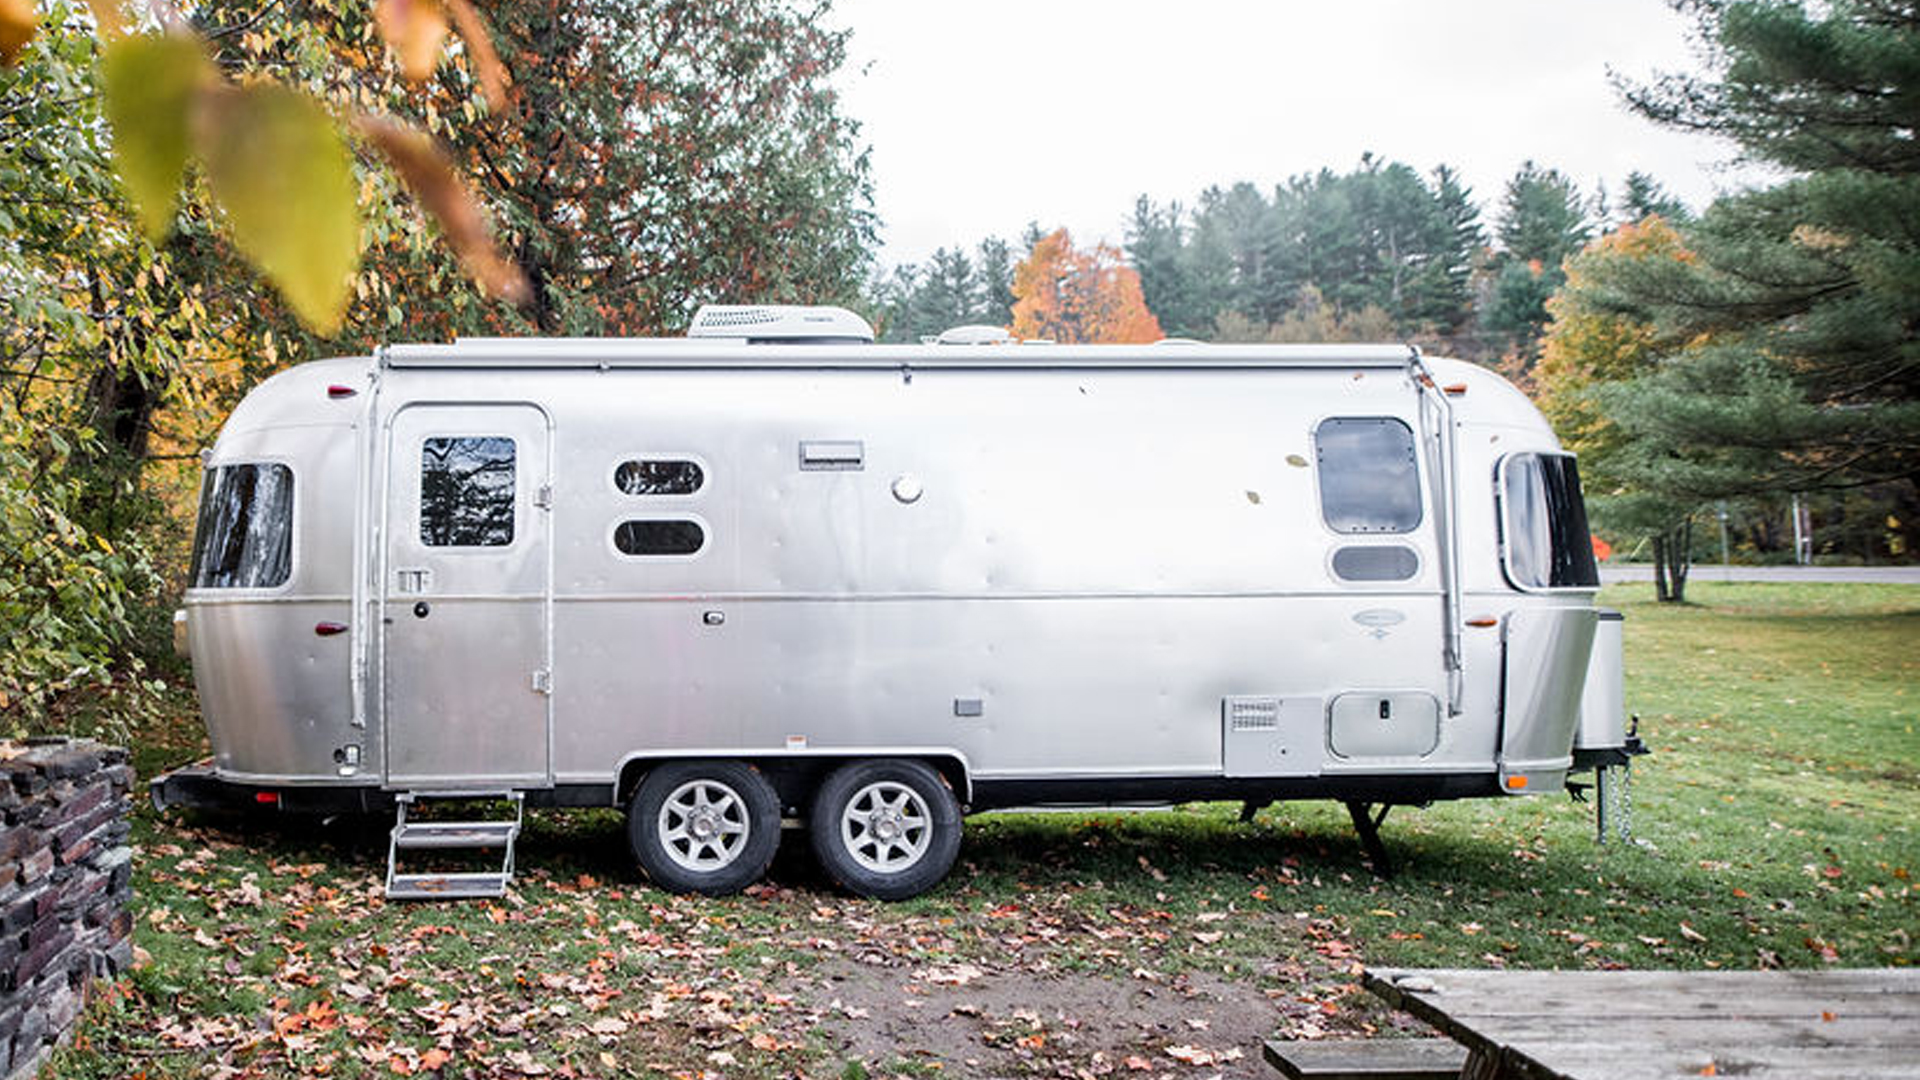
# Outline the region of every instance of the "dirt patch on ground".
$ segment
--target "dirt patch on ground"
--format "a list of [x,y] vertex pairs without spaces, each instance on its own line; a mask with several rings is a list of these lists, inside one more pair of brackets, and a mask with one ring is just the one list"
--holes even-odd
[[[1307,992],[1305,973],[1278,962],[1266,976],[1237,981],[1202,972],[1163,976],[1141,970],[1131,974],[1049,973],[963,962],[916,967],[837,958],[808,973],[825,1034],[844,1060],[862,1062],[873,1076],[903,1073],[972,1077],[1031,1076],[1227,1077],[1266,1080],[1274,1071],[1261,1059],[1261,1041],[1287,1029],[1304,1035],[1360,1034],[1375,1018],[1356,1017],[1349,1001],[1333,1015]],[[1277,980],[1291,981],[1291,990],[1270,984]]]

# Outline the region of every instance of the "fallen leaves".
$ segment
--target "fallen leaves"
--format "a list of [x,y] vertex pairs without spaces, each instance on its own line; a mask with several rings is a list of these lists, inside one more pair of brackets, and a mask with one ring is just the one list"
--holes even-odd
[[986,971],[970,963],[957,963],[948,966],[928,968],[914,972],[915,979],[939,985],[964,986],[984,976]]
[[1239,1060],[1243,1055],[1238,1048],[1228,1048],[1221,1050],[1209,1050],[1190,1045],[1180,1045],[1166,1048],[1164,1052],[1167,1056],[1191,1066],[1202,1067]]

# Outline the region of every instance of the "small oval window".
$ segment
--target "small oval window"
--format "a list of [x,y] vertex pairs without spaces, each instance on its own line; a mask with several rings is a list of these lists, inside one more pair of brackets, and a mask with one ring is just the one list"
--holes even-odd
[[704,546],[704,530],[698,522],[682,519],[627,520],[618,526],[614,535],[615,546],[623,554],[634,556],[681,556],[695,554]]
[[1419,561],[1416,552],[1412,548],[1396,545],[1370,546],[1345,546],[1335,551],[1332,560],[1333,571],[1340,579],[1357,582],[1402,581],[1413,578],[1418,571]]
[[677,459],[626,460],[617,467],[614,479],[617,488],[626,495],[689,495],[699,490],[704,481],[704,472],[696,462]]

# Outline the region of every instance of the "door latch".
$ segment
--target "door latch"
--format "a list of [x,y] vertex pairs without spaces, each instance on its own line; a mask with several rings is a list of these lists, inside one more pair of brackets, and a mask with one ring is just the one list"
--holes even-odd
[[550,669],[543,668],[532,671],[531,680],[531,689],[536,693],[544,695],[552,695],[552,679]]

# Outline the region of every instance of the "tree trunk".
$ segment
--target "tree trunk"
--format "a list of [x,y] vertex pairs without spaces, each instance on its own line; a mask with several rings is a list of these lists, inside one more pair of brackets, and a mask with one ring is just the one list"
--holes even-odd
[[1687,517],[1670,529],[1653,535],[1652,542],[1655,563],[1654,574],[1657,601],[1664,603],[1684,603],[1685,589],[1691,566],[1691,518]]

